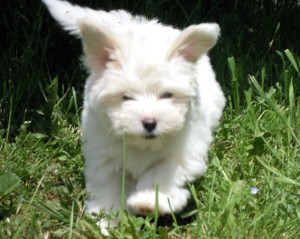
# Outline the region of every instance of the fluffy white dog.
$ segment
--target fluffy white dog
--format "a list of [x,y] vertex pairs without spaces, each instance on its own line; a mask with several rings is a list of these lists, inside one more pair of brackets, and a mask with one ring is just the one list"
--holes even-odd
[[[125,203],[128,210],[134,213],[144,215],[155,211],[155,187],[159,184],[159,214],[165,214],[171,211],[178,212],[186,205],[190,193],[185,187],[186,180],[191,181],[204,174],[207,168],[207,153],[213,138],[213,129],[217,126],[225,104],[225,99],[206,54],[216,43],[220,29],[216,23],[193,25],[181,31],[170,26],[163,25],[154,20],[149,21],[142,17],[135,17],[123,10],[107,12],[94,10],[72,5],[68,2],[55,0],[43,0],[53,17],[68,31],[81,38],[84,49],[85,63],[90,71],[85,87],[84,107],[82,117],[82,137],[85,166],[86,187],[91,196],[87,203],[88,212],[98,212],[102,209],[117,211],[121,206],[121,193],[123,158],[123,145],[126,144],[126,186]],[[105,221],[103,227],[107,226]]]

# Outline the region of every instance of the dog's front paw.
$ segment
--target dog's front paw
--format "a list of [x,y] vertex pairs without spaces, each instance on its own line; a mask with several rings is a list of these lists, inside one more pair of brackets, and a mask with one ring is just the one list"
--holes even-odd
[[[155,203],[156,199],[155,201],[156,192],[153,190],[146,190],[142,191],[136,192],[129,196],[127,203],[128,206],[135,214],[142,215],[154,214],[156,206]],[[170,209],[168,201],[168,197],[162,193],[158,192],[158,200],[159,202],[157,206],[159,211],[159,214],[162,215],[166,214],[170,212]]]
[[[170,213],[171,211],[176,212],[181,211],[186,204],[190,194],[188,190],[183,188],[177,188],[172,190],[168,195],[162,192],[158,192],[158,203],[157,208],[158,206],[159,215],[164,215]],[[155,190],[145,190],[132,193],[127,200],[127,205],[135,214],[142,215],[154,214],[156,206],[155,201],[156,194]]]
[[101,233],[105,236],[109,236],[110,232],[109,234],[109,228],[112,228],[117,226],[117,220],[112,220],[102,219],[96,224],[99,226]]

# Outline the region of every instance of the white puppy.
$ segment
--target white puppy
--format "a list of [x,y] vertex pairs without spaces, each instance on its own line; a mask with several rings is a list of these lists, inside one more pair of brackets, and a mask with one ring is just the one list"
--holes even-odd
[[82,115],[82,137],[85,166],[86,187],[91,196],[87,203],[88,212],[98,212],[102,209],[117,211],[121,206],[121,193],[123,158],[123,146],[126,145],[126,189],[125,200],[126,208],[134,213],[144,215],[155,211],[155,187],[159,184],[159,214],[165,214],[171,211],[178,212],[186,205],[189,193],[185,186],[187,180],[191,181],[204,174],[207,168],[207,153],[213,138],[213,129],[217,126],[225,104],[225,99],[221,90],[206,54],[215,44],[219,35],[219,27],[216,23],[193,25],[181,31],[170,26],[163,25],[154,20],[149,21],[142,17],[135,17],[124,11],[103,12],[72,5],[68,2],[55,0],[43,0],[52,15],[65,29],[81,38],[84,48],[85,64],[91,70],[85,86],[84,108]]

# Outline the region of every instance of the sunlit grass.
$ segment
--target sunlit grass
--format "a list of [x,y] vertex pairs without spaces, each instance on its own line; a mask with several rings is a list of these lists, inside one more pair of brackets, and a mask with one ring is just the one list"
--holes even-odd
[[[87,74],[76,56],[80,54],[80,42],[62,34],[45,13],[45,9],[38,4],[35,8],[20,1],[14,9],[9,1],[2,4],[6,14],[0,24],[7,29],[0,52],[1,80],[0,87],[0,238],[104,238],[96,223],[101,218],[111,219],[117,216],[121,217],[121,223],[111,231],[109,238],[158,238],[162,239],[195,238],[300,238],[300,108],[299,87],[300,77],[299,46],[294,44],[297,32],[286,32],[286,17],[293,14],[298,8],[290,1],[283,6],[270,4],[276,9],[281,9],[271,18],[254,3],[239,1],[228,2],[233,12],[227,12],[225,1],[214,1],[214,6],[209,6],[209,2],[198,1],[195,6],[190,2],[177,1],[170,7],[167,1],[158,1],[137,2],[135,6],[126,1],[105,1],[103,8],[108,9],[123,7],[148,16],[157,16],[165,22],[181,26],[198,22],[218,19],[222,29],[222,36],[217,46],[211,53],[213,65],[227,97],[227,105],[221,125],[216,132],[215,141],[210,150],[208,171],[203,177],[187,186],[191,192],[190,202],[183,212],[159,218],[157,214],[146,217],[137,217],[123,210],[117,215],[106,215],[102,213],[93,217],[86,215],[84,199],[88,196],[84,190],[83,161],[80,138],[80,115],[84,80]],[[247,24],[241,24],[238,14],[244,11],[249,15]],[[84,5],[96,6],[97,2],[92,0]],[[124,147],[124,162],[126,159],[126,147]],[[232,31],[232,26],[240,31]],[[248,10],[252,3],[252,12]],[[66,42],[62,46],[57,42]],[[291,24],[298,21],[287,21]]]
[[[190,205],[180,214],[159,219],[155,215],[144,218],[134,216],[123,210],[121,226],[111,230],[111,238],[257,238],[297,238],[299,234],[300,210],[299,192],[300,188],[299,167],[300,146],[299,141],[300,112],[299,99],[294,91],[294,86],[289,85],[288,95],[283,94],[282,83],[264,90],[258,82],[259,78],[249,75],[249,87],[240,97],[245,97],[246,105],[241,105],[238,114],[231,101],[226,109],[221,127],[217,130],[215,143],[211,146],[209,169],[203,178],[188,186],[192,195]],[[39,133],[28,132],[30,122],[26,122],[22,125],[14,142],[9,142],[3,137],[0,144],[1,150],[0,160],[2,167],[2,175],[11,179],[6,189],[5,181],[1,181],[1,207],[0,238],[16,237],[35,238],[47,237],[52,238],[103,238],[96,224],[97,219],[84,215],[84,204],[83,167],[80,149],[80,131],[77,127],[68,125],[60,113],[62,105],[58,103],[53,110],[53,117],[59,126],[52,133],[52,137]],[[288,71],[291,77],[298,70],[285,54],[283,71]],[[295,62],[299,66],[299,59],[294,55]],[[290,85],[300,78],[292,78]],[[115,215],[107,215],[108,218]],[[168,221],[166,226],[164,220]]]

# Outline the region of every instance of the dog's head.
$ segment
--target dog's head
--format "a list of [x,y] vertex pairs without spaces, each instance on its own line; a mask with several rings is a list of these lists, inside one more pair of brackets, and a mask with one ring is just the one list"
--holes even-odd
[[[108,13],[101,11],[95,11],[74,6],[67,3],[54,0],[44,0],[53,16],[67,29],[81,38],[84,46],[85,62],[91,73],[86,85],[85,104],[96,112],[101,111],[106,113],[112,126],[107,130],[121,136],[125,131],[127,136],[127,142],[142,147],[148,147],[154,145],[161,147],[164,140],[173,136],[184,127],[191,103],[199,100],[197,80],[196,65],[197,61],[216,43],[219,33],[219,26],[215,24],[201,24],[191,26],[181,31],[160,24],[154,21],[150,22],[130,22],[130,15],[125,12]],[[128,21],[124,25],[121,20]]]

